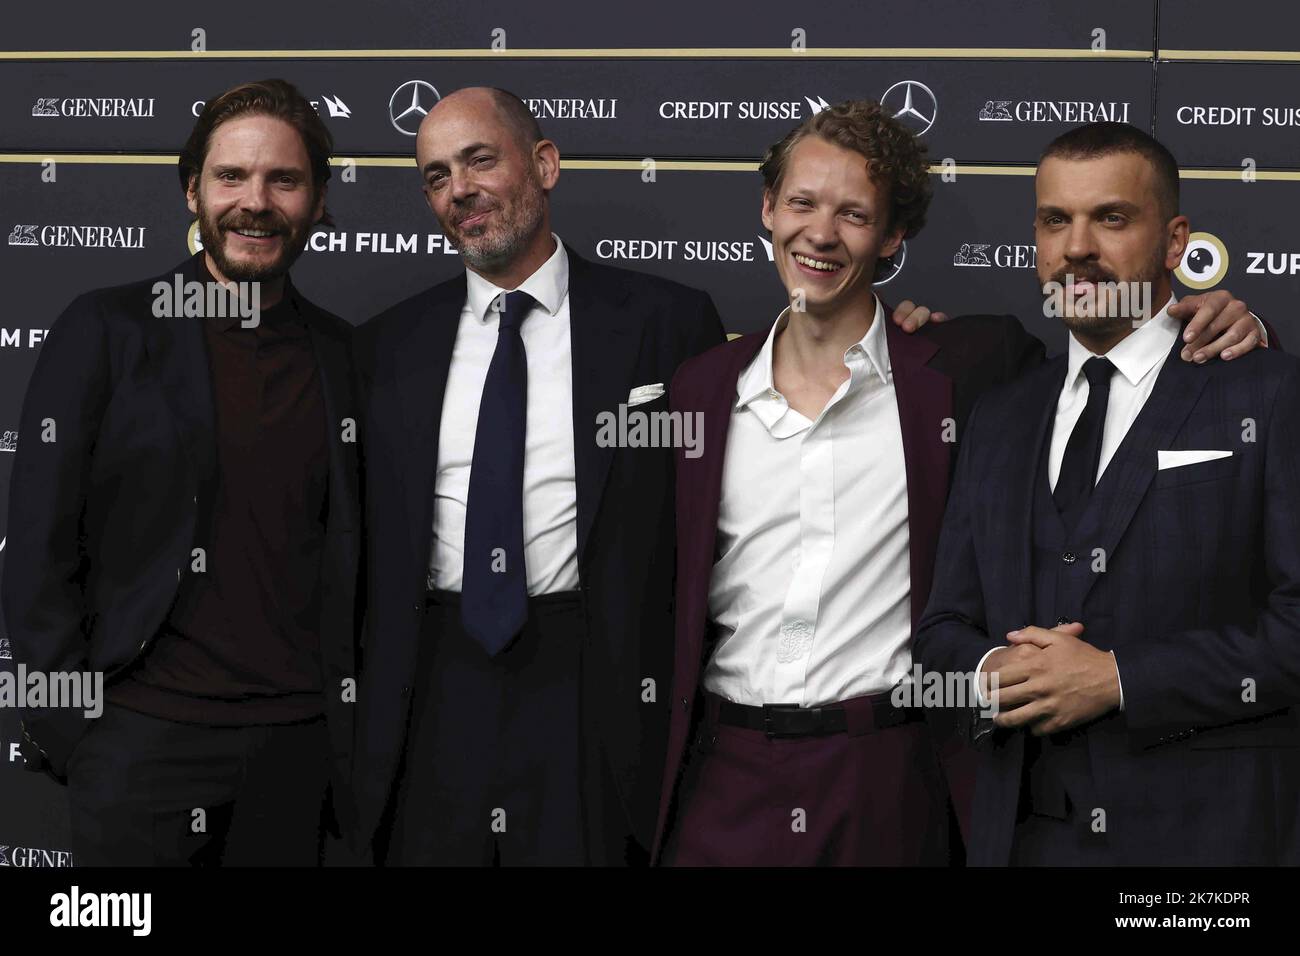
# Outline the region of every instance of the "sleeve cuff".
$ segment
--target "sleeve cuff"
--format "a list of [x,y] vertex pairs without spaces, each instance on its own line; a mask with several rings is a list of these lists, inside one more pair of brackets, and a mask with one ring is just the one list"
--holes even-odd
[[972,679],[974,686],[974,691],[976,699],[981,709],[987,709],[990,705],[990,701],[983,693],[980,686],[979,676],[987,659],[993,652],[1009,645],[1001,645],[1003,646],[993,647],[982,656],[976,666]]
[[1120,713],[1124,711],[1124,698],[1122,682],[1122,676],[1119,669],[1118,662],[1113,650],[1110,653],[1115,664],[1117,680],[1119,687],[1120,698],[1119,709]]

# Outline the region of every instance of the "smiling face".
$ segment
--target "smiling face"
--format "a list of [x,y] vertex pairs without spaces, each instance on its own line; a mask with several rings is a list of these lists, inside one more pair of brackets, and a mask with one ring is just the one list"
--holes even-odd
[[1035,220],[1038,279],[1043,286],[1052,281],[1064,287],[1073,275],[1073,296],[1069,287],[1056,296],[1059,313],[1072,332],[1107,337],[1132,329],[1133,316],[1126,314],[1108,315],[1105,310],[1085,307],[1093,296],[1100,305],[1096,282],[1151,282],[1151,303],[1158,309],[1170,296],[1169,271],[1178,265],[1187,242],[1188,224],[1186,217],[1176,216],[1166,222],[1154,165],[1136,152],[1118,152],[1081,160],[1049,155],[1039,166],[1036,179],[1037,206]]
[[773,256],[779,274],[793,302],[801,292],[806,311],[813,316],[828,318],[850,311],[874,310],[872,286],[878,259],[894,255],[902,241],[902,227],[889,227],[889,190],[873,179],[867,170],[867,160],[860,154],[814,135],[800,140],[791,151],[784,174],[773,192],[764,191],[762,222],[772,232]]
[[558,179],[558,153],[552,143],[543,139],[530,148],[502,117],[490,94],[479,90],[462,90],[443,99],[422,122],[417,139],[417,162],[421,171],[424,196],[443,229],[471,268],[488,275],[507,270],[542,239],[550,239],[546,194]]
[[313,188],[309,156],[301,137],[288,122],[265,115],[242,115],[223,122],[213,130],[200,174],[192,179],[187,193],[187,206],[196,216],[205,252],[216,267],[217,277],[233,281],[256,281],[274,279],[284,275],[303,249],[312,227],[322,217],[325,202],[324,187],[317,196]]

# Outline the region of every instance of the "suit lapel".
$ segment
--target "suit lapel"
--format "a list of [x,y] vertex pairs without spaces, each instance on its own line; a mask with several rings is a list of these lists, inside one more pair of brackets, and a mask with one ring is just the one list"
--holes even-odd
[[[311,307],[299,299],[300,311],[305,315],[321,381],[321,388],[326,417],[330,466],[330,488],[343,489],[342,494],[330,494],[330,526],[345,530],[356,528],[358,524],[357,504],[358,500],[357,478],[354,455],[348,454],[348,447],[355,449],[355,444],[346,447],[342,441],[342,418],[356,415],[352,395],[349,357],[346,342],[321,327],[321,318],[311,313]],[[358,422],[355,432],[362,427]]]
[[[195,477],[202,483],[210,478],[216,466],[213,383],[204,334],[202,318],[178,316],[170,318],[152,318],[146,325],[145,348],[158,370],[162,389],[180,441]],[[157,279],[171,286],[177,273],[184,283],[199,280],[198,254]]]
[[641,383],[631,381],[642,338],[644,316],[638,302],[629,301],[626,289],[603,281],[598,271],[566,244],[569,270],[569,299],[573,392],[573,416],[579,569],[582,564],[615,449],[596,444],[596,418],[600,411],[616,412],[619,404],[626,402],[630,389]]
[[[1206,370],[1181,360],[1178,355],[1183,344],[1179,338],[1173,345],[1150,396],[1103,473],[1093,493],[1091,503],[1081,519],[1075,538],[1101,550],[1108,561],[1122,538],[1157,471],[1158,450],[1170,448],[1175,436],[1195,405],[1210,376]],[[1101,575],[1089,575],[1085,598]]]
[[[953,382],[947,375],[926,365],[940,349],[934,341],[919,335],[905,333],[886,318],[886,338],[895,388],[901,431],[907,484],[912,616],[913,626],[919,622],[928,598],[939,534],[948,488],[951,442],[944,441],[945,421],[953,416]],[[893,311],[884,306],[885,317]]]
[[714,563],[727,442],[740,374],[762,348],[767,331],[749,334],[718,354],[720,359],[713,369],[701,369],[706,390],[697,398],[675,399],[672,404],[684,414],[701,413],[703,420],[700,458],[687,460],[680,448],[675,457],[678,473],[676,485],[677,500],[678,586],[684,619],[693,623],[686,632],[691,645],[687,647],[685,660],[703,663],[703,643],[708,617],[708,592],[712,567]]
[[463,271],[459,276],[430,290],[425,300],[417,306],[409,334],[403,342],[403,355],[397,367],[395,388],[403,427],[397,434],[397,442],[407,442],[409,458],[403,463],[410,480],[403,483],[408,495],[407,512],[411,519],[409,526],[413,547],[426,561],[432,537],[432,512],[440,426],[449,368],[466,292],[466,279]]
[[999,472],[998,478],[1003,484],[998,512],[999,517],[1006,516],[1006,533],[1004,546],[1007,550],[1009,580],[1014,582],[1022,602],[1017,611],[1018,625],[1032,624],[1031,592],[1022,585],[1033,580],[1032,546],[1033,510],[1036,489],[1033,484],[1043,476],[1039,466],[1052,433],[1059,398],[1067,369],[1067,356],[1058,356],[1033,372],[1035,379],[1028,403],[1029,413],[1015,421],[1002,421],[1004,447],[1010,450],[1027,447],[1031,454],[1025,459],[1019,459],[1019,467],[1012,467]]

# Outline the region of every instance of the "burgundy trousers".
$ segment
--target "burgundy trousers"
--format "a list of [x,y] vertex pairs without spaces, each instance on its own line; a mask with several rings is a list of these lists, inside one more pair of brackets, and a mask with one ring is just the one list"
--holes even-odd
[[926,722],[918,721],[883,729],[872,727],[870,697],[842,702],[849,713],[849,732],[809,737],[768,737],[763,731],[718,724],[718,697],[706,694],[706,710],[679,791],[675,826],[668,836],[663,861],[666,866],[882,866],[947,865],[949,861],[949,814],[947,793]]

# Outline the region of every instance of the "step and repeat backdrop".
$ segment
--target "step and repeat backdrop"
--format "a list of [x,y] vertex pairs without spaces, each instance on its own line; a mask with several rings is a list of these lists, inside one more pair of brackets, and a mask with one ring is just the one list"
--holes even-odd
[[[1090,118],[1125,121],[1157,135],[1183,164],[1183,206],[1208,253],[1178,272],[1194,289],[1229,287],[1292,343],[1300,343],[1300,237],[1300,8],[1267,0],[1101,0],[1085,5],[1006,0],[888,3],[871,0],[828,0],[801,8],[764,0],[733,7],[668,0],[628,9],[593,0],[467,7],[438,0],[381,0],[353,8],[229,0],[212,11],[151,0],[118,6],[54,3],[0,12],[0,323],[0,563],[27,559],[5,547],[5,503],[23,393],[47,329],[71,299],[85,290],[160,274],[193,252],[194,229],[176,178],[176,156],[205,100],[238,82],[275,76],[294,82],[312,101],[335,137],[337,161],[351,168],[331,181],[329,201],[337,226],[314,234],[293,275],[309,297],[355,323],[463,268],[422,200],[413,160],[415,130],[426,111],[448,92],[470,85],[502,85],[523,97],[566,161],[552,200],[554,230],[585,256],[708,289],[733,333],[767,327],[784,304],[760,213],[759,159],[765,148],[814,111],[847,98],[877,98],[924,137],[934,164],[935,197],[927,227],[906,246],[879,291],[887,303],[909,298],[949,312],[1011,312],[1059,352],[1065,336],[1042,312],[1034,270],[1032,164],[1050,138]],[[73,866],[62,788],[21,768],[17,713],[0,697],[0,866]],[[13,672],[7,634],[0,626],[0,672]]]

